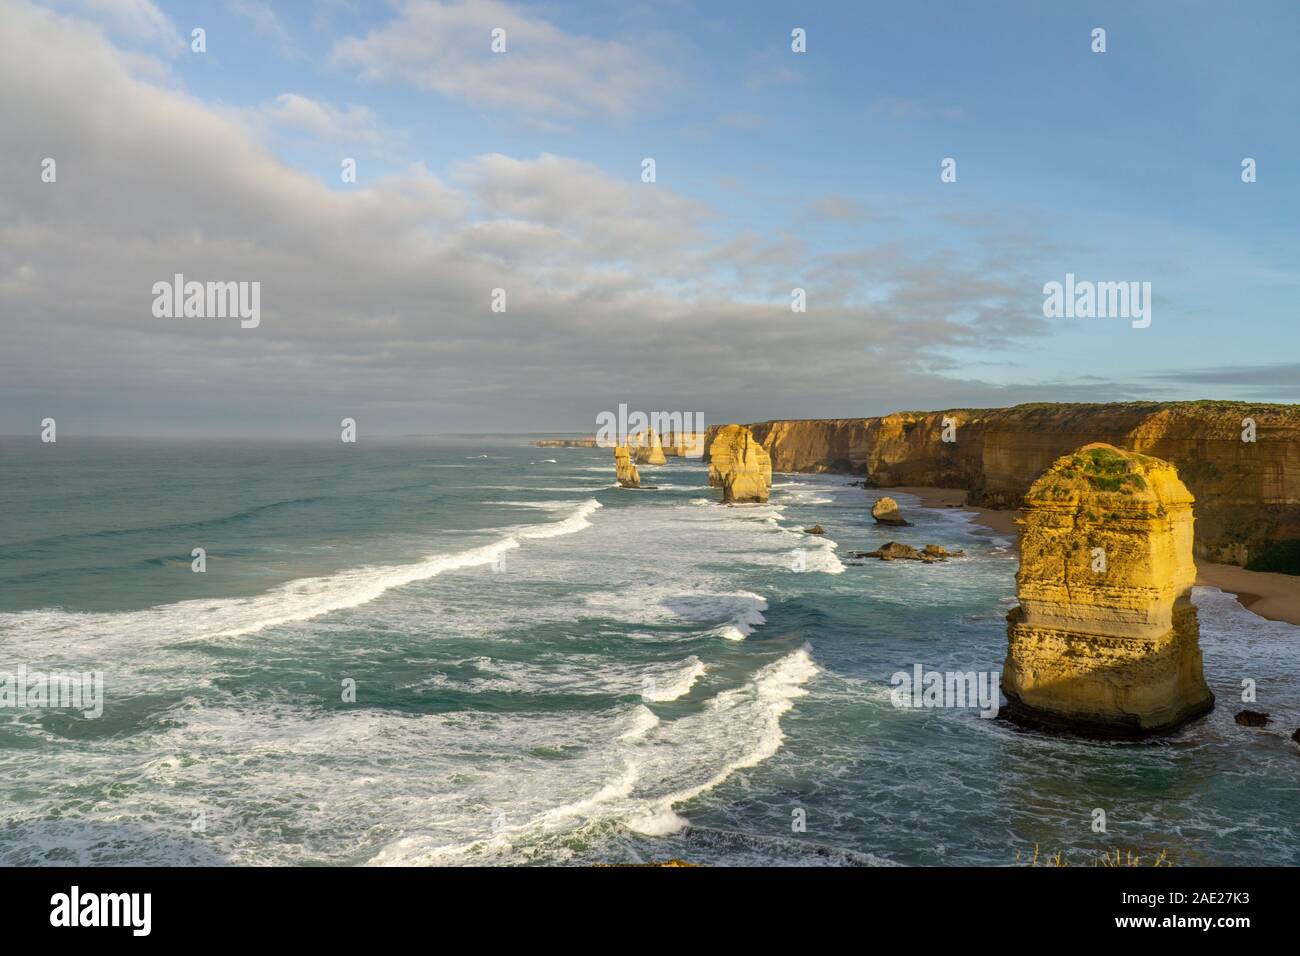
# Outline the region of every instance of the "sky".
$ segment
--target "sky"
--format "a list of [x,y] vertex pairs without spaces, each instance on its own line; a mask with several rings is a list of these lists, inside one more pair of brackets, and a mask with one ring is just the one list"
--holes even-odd
[[[481,2],[0,0],[0,434],[36,434],[49,416],[63,435],[333,436],[348,416],[365,436],[484,431],[592,432],[602,410],[699,413],[709,422],[845,416],[1040,401],[1219,399],[1300,402],[1300,186],[1300,7],[1293,3],[822,2]],[[1044,315],[1044,286],[1069,274],[1082,281],[1151,283],[1151,322]],[[260,319],[157,315],[155,282],[259,282]],[[792,289],[804,289],[805,311],[792,310]],[[1243,182],[1243,159],[1254,159],[1255,182]]]

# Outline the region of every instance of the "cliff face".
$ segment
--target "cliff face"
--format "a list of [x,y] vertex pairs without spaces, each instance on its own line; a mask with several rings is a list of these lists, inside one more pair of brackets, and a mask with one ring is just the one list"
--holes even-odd
[[709,472],[709,484],[723,489],[723,502],[766,502],[769,498],[772,468],[769,455],[745,426],[731,424],[720,428],[714,436]]
[[[1242,565],[1282,542],[1300,538],[1300,406],[1255,406],[1239,403],[1186,402],[1077,405],[1027,405],[1004,409],[956,409],[932,413],[906,412],[875,418],[763,422],[748,427],[769,452],[776,471],[829,471],[864,474],[875,487],[912,485],[968,489],[971,503],[993,508],[1017,508],[1033,480],[1062,455],[1089,442],[1101,442],[1163,459],[1174,464],[1199,503],[1195,555],[1210,560]],[[1256,422],[1255,442],[1242,441],[1244,418]],[[716,429],[710,428],[705,439],[705,455]]]
[[590,448],[599,447],[599,443],[596,438],[581,438],[577,439],[541,439],[529,441],[530,445],[538,447],[583,448]]
[[1021,567],[1016,579],[1020,605],[1008,615],[1008,653],[1001,682],[1008,701],[1007,717],[1028,725],[1105,736],[1136,736],[1167,731],[1212,709],[1214,700],[1204,681],[1196,611],[1189,598],[1196,573],[1192,555],[1193,497],[1171,465],[1154,458],[1095,443],[1061,458],[1027,491],[1021,521]]

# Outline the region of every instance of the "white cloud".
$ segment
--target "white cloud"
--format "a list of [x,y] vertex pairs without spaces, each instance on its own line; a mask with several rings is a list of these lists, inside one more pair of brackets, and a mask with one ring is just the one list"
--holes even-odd
[[[365,36],[342,40],[334,49],[334,59],[341,64],[360,66],[363,79],[401,83],[466,101],[475,106],[564,120],[584,115],[622,116],[652,106],[672,79],[669,73],[646,55],[621,42],[565,33],[544,19],[497,0],[481,0],[471,3],[443,3],[430,0],[409,0],[401,6],[395,19]],[[492,30],[505,29],[506,53],[491,52]]]
[[57,0],[60,6],[77,12],[107,29],[120,41],[158,47],[171,56],[182,52],[187,44],[170,20],[151,0]]
[[384,127],[378,117],[369,107],[355,104],[341,107],[294,93],[285,93],[258,107],[229,110],[228,115],[262,139],[267,141],[280,136],[298,136],[315,143],[337,147],[367,147],[374,149],[393,147],[405,138],[405,133]]
[[[46,413],[72,417],[76,431],[142,432],[200,427],[238,431],[302,430],[349,414],[378,428],[543,427],[619,402],[701,410],[713,419],[813,412],[809,396],[865,412],[874,395],[888,408],[897,389],[937,378],[917,371],[945,348],[976,342],[983,324],[1004,338],[1015,334],[1016,284],[971,264],[901,247],[813,254],[792,238],[729,232],[716,209],[668,188],[552,154],[523,158],[494,154],[464,160],[445,181],[421,166],[349,189],[333,188],[282,163],[229,111],[131,76],[128,59],[98,34],[26,3],[3,0],[6,28],[0,32],[0,87],[27,91],[23,97],[0,97],[0,126],[21,149],[0,150],[0,259],[6,368],[0,379],[0,430],[22,430]],[[151,285],[178,272],[194,279],[262,282],[262,322],[256,331],[213,320],[161,320],[151,316]],[[373,114],[290,97],[269,111],[324,136],[378,125]],[[790,313],[789,288],[809,285],[810,313]],[[39,161],[45,155],[58,159],[58,182],[41,183]],[[492,288],[508,290],[508,312],[489,311]],[[1040,314],[1041,298],[1035,285],[1027,309]]]
[[234,13],[249,22],[258,34],[270,39],[282,57],[298,59],[302,54],[279,16],[271,6],[263,0],[226,0],[226,7]]

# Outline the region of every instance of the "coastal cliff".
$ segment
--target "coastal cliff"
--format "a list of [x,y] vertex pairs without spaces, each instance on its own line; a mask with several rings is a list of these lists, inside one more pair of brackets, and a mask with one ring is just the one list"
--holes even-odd
[[767,502],[769,497],[772,471],[770,457],[746,427],[731,423],[719,429],[714,438],[708,476],[710,485],[722,488],[724,503],[753,502]]
[[1203,678],[1197,615],[1189,596],[1197,574],[1192,555],[1194,498],[1171,465],[1158,459],[1092,443],[1056,461],[1027,491],[1021,519],[1021,567],[1016,579],[1019,605],[1008,614],[1008,652],[1001,680],[1009,719],[1030,726],[1100,736],[1136,736],[1169,731],[1213,708],[1214,699]]
[[[1217,402],[1177,402],[1173,403],[1033,404],[1003,409],[955,409],[931,412],[902,412],[875,418],[768,421],[747,426],[770,455],[774,471],[864,474],[873,487],[920,486],[965,489],[970,504],[991,508],[1018,508],[1031,483],[1060,456],[1091,442],[1102,442],[1172,462],[1198,502],[1195,555],[1206,560],[1244,566],[1263,559],[1300,537],[1300,406]],[[1253,441],[1243,441],[1247,418],[1254,423]],[[705,436],[705,457],[718,428],[711,426]]]
[[531,440],[528,444],[537,447],[576,448],[591,448],[600,447],[600,444],[596,438],[564,439],[541,439]]

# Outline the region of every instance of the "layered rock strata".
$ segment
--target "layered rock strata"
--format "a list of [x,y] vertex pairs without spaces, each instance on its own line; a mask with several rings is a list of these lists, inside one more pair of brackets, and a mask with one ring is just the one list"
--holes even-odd
[[640,488],[639,474],[631,459],[631,454],[629,448],[621,445],[614,448],[614,455],[617,481],[622,488]]
[[724,502],[766,502],[769,497],[771,482],[771,461],[766,451],[745,426],[733,424],[722,427],[714,436],[709,469],[709,484],[722,489]]
[[1017,578],[1019,605],[1008,614],[1008,651],[1001,684],[1008,701],[1006,716],[1023,725],[1100,737],[1136,737],[1169,731],[1210,710],[1215,702],[1203,677],[1196,611],[1189,598],[1196,573],[1192,553],[1194,499],[1170,463],[1103,444],[1092,444],[1057,460],[1027,491],[1020,521],[1021,565]]
[[[1197,500],[1196,557],[1245,566],[1300,538],[1300,405],[1204,402],[1084,404],[1032,404],[1003,409],[955,409],[931,412],[904,412],[873,418],[768,421],[747,426],[769,454],[777,472],[835,472],[865,475],[869,485],[880,488],[910,485],[967,489],[969,504],[989,508],[1018,508],[1032,481],[1062,455],[1096,440],[1172,462]],[[706,457],[718,426],[706,431]]]

